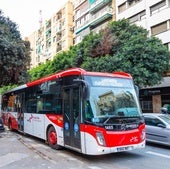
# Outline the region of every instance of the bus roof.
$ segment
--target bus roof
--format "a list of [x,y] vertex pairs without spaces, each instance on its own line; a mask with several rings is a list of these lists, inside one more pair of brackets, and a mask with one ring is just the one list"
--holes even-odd
[[103,72],[95,72],[85,71],[84,69],[80,68],[71,68],[67,70],[66,70],[50,75],[31,82],[29,82],[23,85],[17,87],[11,90],[6,92],[6,93],[13,92],[17,90],[23,89],[28,87],[35,86],[39,84],[43,83],[47,81],[52,80],[59,78],[64,77],[71,75],[85,75],[102,76],[112,77],[127,78],[132,79],[132,76],[130,74],[123,72],[115,72],[111,73]]
[[85,71],[84,69],[80,68],[70,68],[70,69],[62,71],[58,73],[53,74],[46,77],[41,78],[37,80],[30,82],[27,83],[28,88],[29,87],[37,85],[43,83],[47,81],[52,80],[63,77],[71,75],[87,75],[104,76],[113,77],[128,78],[132,79],[132,76],[130,74],[123,72],[115,72],[111,73],[101,72],[93,72]]
[[17,90],[20,90],[26,88],[27,86],[28,85],[25,84],[21,85],[10,90],[4,93],[3,95],[8,93],[13,92]]

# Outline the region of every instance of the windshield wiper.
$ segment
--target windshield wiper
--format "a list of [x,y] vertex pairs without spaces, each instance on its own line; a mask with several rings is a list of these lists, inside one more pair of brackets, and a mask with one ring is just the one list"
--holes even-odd
[[126,120],[128,121],[133,120],[135,120],[139,122],[143,119],[142,118],[141,116],[116,116],[115,115],[108,117],[103,123],[103,124],[107,124],[110,120],[113,120],[111,123],[113,123],[113,121],[115,121],[117,124],[119,120],[127,121]]

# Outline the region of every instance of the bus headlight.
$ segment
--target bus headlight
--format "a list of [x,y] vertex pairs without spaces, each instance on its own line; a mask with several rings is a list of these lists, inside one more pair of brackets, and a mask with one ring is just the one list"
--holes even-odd
[[96,137],[99,144],[100,145],[105,146],[106,145],[104,137],[102,133],[100,132],[96,132]]

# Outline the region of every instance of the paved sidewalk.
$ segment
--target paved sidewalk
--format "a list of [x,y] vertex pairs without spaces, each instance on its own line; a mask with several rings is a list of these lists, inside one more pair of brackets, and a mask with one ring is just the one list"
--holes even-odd
[[[46,144],[42,141],[40,140],[27,135],[26,136],[16,132],[11,132],[7,130],[5,132],[0,134],[0,169],[93,169],[93,167],[89,166],[89,163],[84,159],[82,155],[73,151],[69,151],[68,149],[56,150],[52,149]],[[101,167],[98,167],[94,169],[101,169]]]
[[7,130],[5,132],[1,133],[0,134],[0,169],[43,169],[51,169],[56,168],[54,164],[49,161],[48,159],[44,159],[41,155],[32,150],[21,142],[20,140],[22,136],[14,132],[14,133]]

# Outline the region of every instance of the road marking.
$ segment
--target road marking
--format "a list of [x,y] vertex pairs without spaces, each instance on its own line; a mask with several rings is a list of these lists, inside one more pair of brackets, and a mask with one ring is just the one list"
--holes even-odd
[[159,153],[154,152],[150,151],[147,151],[146,153],[158,156],[166,158],[169,158],[170,160],[170,156]]
[[95,166],[90,166],[87,168],[94,169],[102,169],[102,168]]

